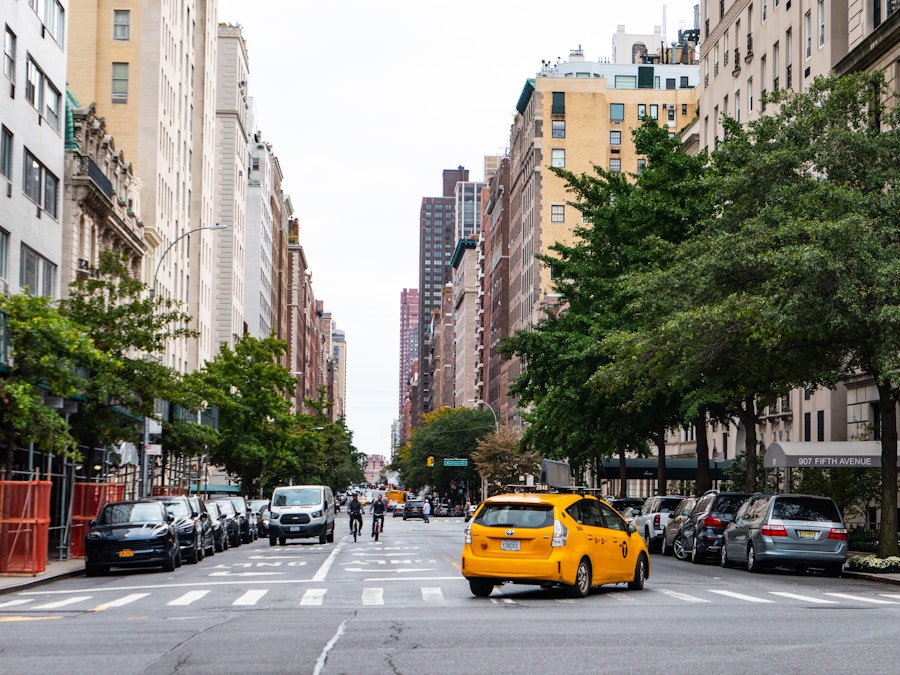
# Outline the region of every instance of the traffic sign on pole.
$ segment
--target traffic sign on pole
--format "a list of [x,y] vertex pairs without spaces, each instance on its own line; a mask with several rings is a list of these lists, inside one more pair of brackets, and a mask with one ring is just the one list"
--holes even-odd
[[468,460],[464,458],[444,458],[443,462],[444,466],[468,466]]

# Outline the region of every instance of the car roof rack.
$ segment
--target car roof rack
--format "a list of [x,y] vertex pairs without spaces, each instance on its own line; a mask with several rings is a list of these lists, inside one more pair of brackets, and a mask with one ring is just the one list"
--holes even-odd
[[524,484],[507,484],[506,487],[509,492],[514,493],[574,493],[581,494],[601,492],[601,488],[590,488],[586,486],[578,485],[554,485],[538,483],[530,485]]

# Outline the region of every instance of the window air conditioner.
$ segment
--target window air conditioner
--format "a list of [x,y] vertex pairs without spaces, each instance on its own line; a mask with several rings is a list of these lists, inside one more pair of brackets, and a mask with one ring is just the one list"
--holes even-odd
[[89,270],[89,261],[85,259],[79,258],[78,261],[78,269],[81,270]]

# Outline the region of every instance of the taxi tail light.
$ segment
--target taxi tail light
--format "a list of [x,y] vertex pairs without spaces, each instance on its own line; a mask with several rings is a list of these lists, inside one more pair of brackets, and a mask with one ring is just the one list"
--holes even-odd
[[774,537],[779,536],[787,536],[786,528],[782,525],[763,525],[760,531],[761,535]]
[[562,547],[566,545],[568,530],[562,522],[558,520],[554,520],[553,536],[551,542],[551,547]]
[[464,544],[472,544],[471,529],[471,525],[467,524],[464,530]]
[[844,540],[848,540],[848,531],[844,528],[831,528],[827,539]]
[[705,527],[722,527],[722,521],[717,517],[710,515],[706,515],[702,520],[702,525]]

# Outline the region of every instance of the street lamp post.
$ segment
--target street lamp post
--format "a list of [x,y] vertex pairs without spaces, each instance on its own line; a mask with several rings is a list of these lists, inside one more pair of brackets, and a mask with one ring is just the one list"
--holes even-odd
[[[191,234],[203,230],[226,230],[227,226],[217,224],[213,226],[203,226],[191,229],[177,237],[166,247],[160,255],[153,276],[149,294],[150,306],[150,328],[153,329],[154,304],[156,295],[157,279],[164,258],[178,242]],[[148,474],[148,451],[150,443],[150,415],[145,415],[143,425],[143,446],[141,456],[141,471],[139,491],[139,496],[144,497],[149,495]],[[148,351],[146,359],[149,363],[152,359],[152,354]]]
[[[494,418],[495,424],[495,433],[499,431],[499,419],[497,414],[493,407],[483,400],[479,398],[474,398],[469,400],[477,405],[484,405],[490,410]],[[486,482],[483,476],[480,476],[482,500],[487,497],[487,489]]]

